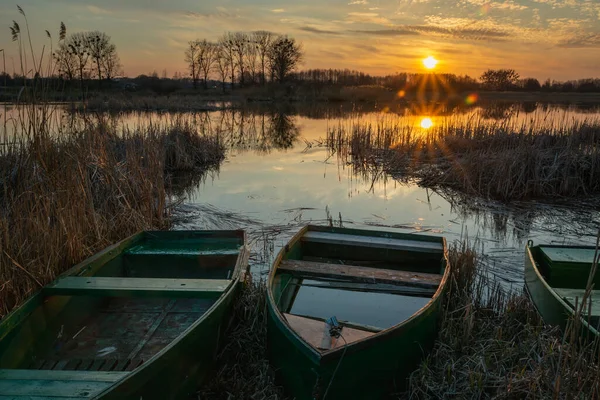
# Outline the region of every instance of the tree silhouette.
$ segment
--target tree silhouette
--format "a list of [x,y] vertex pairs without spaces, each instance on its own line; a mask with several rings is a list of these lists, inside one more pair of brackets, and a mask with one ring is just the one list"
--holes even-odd
[[277,38],[273,43],[269,52],[269,58],[272,77],[282,83],[292,71],[299,65],[303,58],[303,52],[301,46],[292,38],[285,36]]

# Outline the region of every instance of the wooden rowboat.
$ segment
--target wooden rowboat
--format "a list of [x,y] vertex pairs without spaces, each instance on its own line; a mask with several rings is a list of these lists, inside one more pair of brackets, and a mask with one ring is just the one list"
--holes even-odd
[[79,398],[160,399],[181,398],[192,392],[209,370],[219,343],[219,338],[229,320],[232,302],[246,268],[248,255],[244,231],[172,231],[168,232],[142,232],[108,248],[77,265],[47,286],[0,322],[0,399],[56,399]]
[[311,226],[307,226],[294,236],[276,258],[268,282],[269,334],[269,347],[270,359],[286,389],[297,399],[375,399],[402,387],[409,373],[414,370],[435,340],[441,302],[449,272],[445,238],[377,231]]
[[[530,240],[526,246],[525,267],[525,282],[527,291],[538,311],[546,323],[561,326],[564,330],[570,317],[575,316],[575,307],[581,307],[591,267],[594,260],[595,248],[586,246],[570,246],[542,245],[534,246]],[[600,321],[600,290],[592,290],[590,300],[584,305],[581,324],[597,337]],[[600,273],[597,273],[593,281],[596,288],[600,287]]]

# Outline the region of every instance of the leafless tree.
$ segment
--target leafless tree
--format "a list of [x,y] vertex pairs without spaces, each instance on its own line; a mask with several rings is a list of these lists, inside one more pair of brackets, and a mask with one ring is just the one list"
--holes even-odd
[[71,81],[75,79],[77,71],[77,61],[76,57],[70,50],[68,46],[65,42],[60,42],[57,49],[54,54],[54,58],[57,64],[58,72],[64,79]]
[[[225,93],[225,83],[229,75],[230,71],[231,64],[227,49],[221,43],[216,46],[215,68],[222,83],[222,89]],[[233,83],[233,77],[232,80]]]
[[123,68],[118,54],[116,51],[109,54],[103,58],[103,65],[105,78],[108,80],[111,80],[117,76],[123,74]]
[[194,90],[195,88],[196,90],[200,72],[198,64],[199,42],[196,40],[188,42],[188,46],[185,51],[185,60],[188,64],[189,71],[192,78]]
[[249,44],[250,44],[248,34],[241,32],[235,32],[231,37],[232,47],[235,63],[238,69],[240,85],[244,87],[244,81],[246,69],[246,65],[245,60],[248,50]]
[[220,39],[219,42],[219,46],[221,50],[221,57],[227,61],[228,65],[228,71],[231,77],[231,86],[233,90],[235,79],[235,59],[236,61],[234,50],[234,39],[233,41],[234,34],[230,32],[226,32]]
[[247,68],[252,84],[254,84],[257,80],[256,78],[260,68],[258,56],[258,46],[253,40],[252,36],[250,36],[247,48],[246,49],[246,62]]
[[266,81],[266,73],[268,65],[269,57],[268,57],[271,46],[274,39],[275,35],[270,32],[266,31],[257,31],[252,34],[252,40],[256,45],[261,70],[261,82],[263,86]]
[[286,78],[301,62],[303,58],[303,53],[302,46],[293,39],[286,36],[281,36],[274,41],[269,52],[269,59],[272,77],[282,83]]
[[87,39],[88,37],[86,32],[77,32],[70,35],[66,40],[66,46],[70,55],[74,57],[76,69],[75,69],[77,77],[80,81],[80,87],[83,92],[83,80],[88,76],[88,72],[90,57],[90,52]]
[[215,64],[217,52],[217,45],[208,41],[205,39],[201,41],[197,41],[198,45],[197,63],[199,69],[202,74],[205,89],[208,88],[208,82],[207,84],[208,77],[213,68]]
[[87,32],[87,42],[91,59],[95,67],[95,74],[99,81],[100,81],[107,76],[105,69],[106,60],[113,59],[113,62],[116,52],[116,46],[111,42],[111,38],[103,32],[95,31],[91,32]]

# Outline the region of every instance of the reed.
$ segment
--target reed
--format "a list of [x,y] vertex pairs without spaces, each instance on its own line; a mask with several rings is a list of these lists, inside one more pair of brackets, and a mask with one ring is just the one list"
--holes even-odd
[[50,109],[43,107],[23,113],[14,119],[10,137],[5,131],[0,156],[0,288],[0,316],[4,315],[30,295],[63,271],[106,246],[142,229],[166,229],[170,224],[169,184],[175,174],[183,171],[199,173],[218,166],[224,156],[224,149],[217,137],[200,135],[189,125],[175,122],[168,126],[150,126],[144,130],[117,130],[104,123],[86,124],[83,128],[64,131],[55,125],[41,122],[51,120]]
[[500,399],[507,398],[598,398],[600,391],[600,370],[597,360],[598,342],[577,340],[582,334],[578,316],[564,333],[558,327],[545,326],[528,297],[520,291],[509,292],[475,271],[481,271],[475,251],[463,246],[452,250],[450,256],[452,268],[451,289],[446,300],[444,316],[438,340],[432,353],[410,377],[409,391],[397,397],[416,399],[446,398],[450,395],[461,398]]
[[482,118],[464,119],[453,118],[426,131],[408,124],[403,117],[382,119],[376,122],[356,120],[329,129],[325,143],[331,151],[340,155],[358,171],[370,168],[375,164],[383,165],[386,172],[401,180],[415,180],[424,187],[452,189],[473,195],[504,201],[538,198],[550,198],[588,196],[600,193],[600,121],[593,119],[581,121],[563,121],[551,126],[545,125],[542,119],[524,122],[513,120],[490,121]]

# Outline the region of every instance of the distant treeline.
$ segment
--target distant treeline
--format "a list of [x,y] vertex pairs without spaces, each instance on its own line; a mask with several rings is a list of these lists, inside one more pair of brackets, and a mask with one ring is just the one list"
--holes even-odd
[[308,69],[293,74],[293,79],[300,82],[338,85],[343,86],[353,86],[376,85],[396,90],[404,90],[409,93],[419,91],[438,91],[443,92],[454,91],[458,92],[484,90],[511,91],[520,91],[571,92],[585,93],[590,92],[600,92],[600,79],[595,78],[561,81],[548,79],[541,84],[536,78],[522,78],[513,70],[488,70],[477,79],[467,75],[420,73],[399,73],[383,76],[375,76],[359,71],[347,69]]

